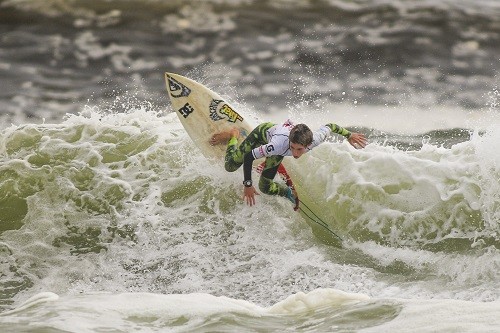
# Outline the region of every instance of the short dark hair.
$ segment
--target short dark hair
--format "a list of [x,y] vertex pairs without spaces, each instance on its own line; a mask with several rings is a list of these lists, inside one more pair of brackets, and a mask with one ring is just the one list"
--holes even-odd
[[290,132],[289,139],[291,143],[301,144],[301,145],[305,146],[309,146],[313,141],[313,134],[309,127],[307,125],[303,124],[298,124],[294,126]]

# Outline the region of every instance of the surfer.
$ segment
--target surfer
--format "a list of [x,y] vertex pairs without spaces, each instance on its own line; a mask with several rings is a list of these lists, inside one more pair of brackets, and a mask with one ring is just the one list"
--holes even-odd
[[366,147],[367,141],[364,135],[360,133],[352,133],[346,129],[332,123],[322,126],[314,134],[306,124],[294,124],[289,120],[282,124],[264,123],[256,127],[241,144],[237,144],[240,133],[236,127],[213,135],[210,141],[212,145],[228,143],[225,158],[225,169],[230,172],[236,171],[242,164],[244,172],[244,200],[252,207],[255,203],[255,195],[259,194],[253,185],[251,177],[252,164],[255,159],[265,157],[264,165],[259,182],[260,191],[267,194],[283,196],[295,202],[296,194],[292,188],[277,183],[273,181],[281,162],[285,156],[292,156],[297,159],[327,139],[332,133],[339,134],[345,137],[351,145],[358,149]]

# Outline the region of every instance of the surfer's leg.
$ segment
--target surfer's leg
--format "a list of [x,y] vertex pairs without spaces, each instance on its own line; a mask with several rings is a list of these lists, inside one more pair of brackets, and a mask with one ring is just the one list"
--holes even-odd
[[259,189],[264,193],[272,195],[277,195],[287,197],[288,191],[288,187],[277,183],[273,181],[274,177],[275,177],[278,170],[280,164],[283,159],[283,156],[272,156],[266,158],[264,170],[262,172],[259,182]]
[[266,132],[271,127],[275,125],[271,123],[263,123],[255,128],[245,139],[242,143],[238,145],[238,141],[236,137],[230,137],[226,151],[225,162],[225,169],[230,172],[237,170],[243,163],[245,155],[255,148],[267,143]]

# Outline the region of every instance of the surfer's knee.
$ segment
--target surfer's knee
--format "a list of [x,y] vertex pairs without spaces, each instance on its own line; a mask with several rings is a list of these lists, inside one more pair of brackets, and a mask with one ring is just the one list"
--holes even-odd
[[280,185],[271,179],[261,176],[259,182],[259,189],[262,193],[270,195],[276,195],[280,196],[287,197],[287,195],[288,187]]
[[273,190],[272,189],[274,182],[271,180],[261,176],[259,182],[259,189],[262,193],[267,194],[275,194]]

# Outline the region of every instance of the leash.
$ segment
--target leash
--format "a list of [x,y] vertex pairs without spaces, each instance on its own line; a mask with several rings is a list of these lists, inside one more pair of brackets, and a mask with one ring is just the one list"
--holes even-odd
[[[308,218],[312,221],[319,225],[329,232],[329,233],[342,242],[342,238],[329,228],[328,224],[319,217],[302,201],[296,195],[295,200],[295,204],[294,211],[301,212]],[[282,177],[288,186],[295,192],[294,185],[283,164],[280,164],[278,168],[278,172]],[[261,170],[265,167],[265,161],[257,167],[262,169]],[[309,212],[308,214],[301,206],[306,208]],[[311,216],[313,214],[314,218]]]

